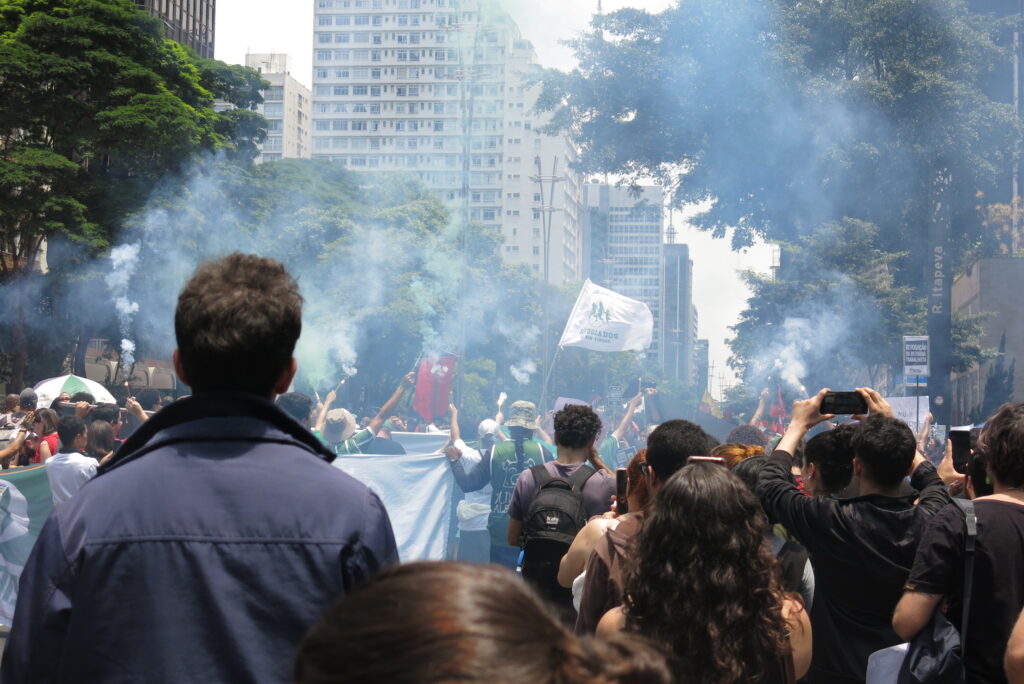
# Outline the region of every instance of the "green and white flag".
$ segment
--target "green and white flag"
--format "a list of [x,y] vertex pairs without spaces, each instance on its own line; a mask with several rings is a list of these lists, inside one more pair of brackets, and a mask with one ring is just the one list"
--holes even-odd
[[19,580],[25,565],[43,525],[53,510],[52,497],[45,464],[0,471],[0,624],[10,626],[14,614]]
[[579,347],[591,350],[612,352],[645,350],[652,344],[654,321],[650,308],[644,303],[624,296],[587,280],[582,288],[559,343],[559,347]]

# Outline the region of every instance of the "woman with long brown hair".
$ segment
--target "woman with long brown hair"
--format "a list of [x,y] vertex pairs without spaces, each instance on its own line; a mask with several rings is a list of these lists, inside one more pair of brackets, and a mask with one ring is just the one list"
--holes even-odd
[[625,568],[625,606],[608,612],[601,623],[598,634],[607,634],[623,628],[646,636],[673,652],[678,681],[723,684],[792,682],[807,671],[810,661],[811,632],[809,620],[799,597],[786,597],[779,586],[772,551],[766,541],[768,523],[757,499],[736,475],[719,463],[701,462],[685,466],[659,489],[636,541],[636,552]]
[[608,641],[577,637],[560,622],[523,581],[510,571],[493,566],[422,562],[398,566],[381,573],[337,603],[309,633],[300,646],[295,667],[295,684],[378,684],[414,684],[452,682],[468,684],[669,684],[672,680],[664,655],[641,639],[624,635]]

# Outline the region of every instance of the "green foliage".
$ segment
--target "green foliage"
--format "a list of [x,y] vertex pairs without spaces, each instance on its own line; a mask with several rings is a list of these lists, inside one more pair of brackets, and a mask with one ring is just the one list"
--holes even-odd
[[[1009,21],[973,12],[963,0],[891,0],[804,2],[793,0],[699,0],[674,4],[658,14],[626,9],[595,19],[593,29],[574,44],[580,67],[571,73],[548,72],[539,107],[553,112],[552,128],[569,127],[581,145],[581,166],[588,171],[618,173],[637,181],[652,177],[672,190],[676,205],[706,202],[710,209],[692,222],[740,247],[760,238],[784,244],[785,263],[779,282],[750,276],[754,293],[733,339],[733,365],[748,374],[764,362],[765,347],[780,346],[786,319],[822,320],[819,311],[834,306],[835,323],[857,322],[840,351],[815,350],[808,375],[829,377],[898,363],[898,336],[923,327],[926,226],[935,200],[931,184],[937,170],[946,168],[953,176],[952,210],[955,248],[961,255],[979,245],[982,231],[977,210],[978,196],[997,196],[1010,175],[1013,151],[1020,148],[1022,129],[1001,79],[1009,63]],[[961,323],[955,333],[958,365],[980,357],[976,327]]]
[[[57,252],[49,256],[57,278],[111,243],[126,215],[144,205],[155,185],[168,174],[180,171],[200,153],[222,150],[240,161],[252,160],[265,133],[265,121],[250,108],[259,101],[260,78],[251,70],[197,57],[191,50],[165,38],[161,22],[138,9],[132,0],[0,0],[0,167],[0,247],[12,257],[0,266],[0,285],[14,283],[12,340],[15,384],[22,383],[28,342],[23,328],[28,312],[28,288],[42,286],[32,272],[42,243],[60,238],[77,245],[77,249],[62,253],[69,263],[56,263]],[[242,108],[220,114],[213,111],[214,98],[222,98]]]

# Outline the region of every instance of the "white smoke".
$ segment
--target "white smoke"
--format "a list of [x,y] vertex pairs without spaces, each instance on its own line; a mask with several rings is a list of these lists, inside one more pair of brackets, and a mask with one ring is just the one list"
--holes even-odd
[[141,245],[137,242],[116,247],[110,253],[111,270],[106,277],[106,283],[113,296],[121,335],[121,367],[127,375],[135,362],[136,346],[132,338],[132,325],[135,314],[139,311],[139,304],[131,299],[129,293],[132,277],[138,267]]
[[521,362],[508,368],[510,373],[517,383],[524,385],[529,384],[532,377],[537,371],[537,366],[531,359],[525,359]]

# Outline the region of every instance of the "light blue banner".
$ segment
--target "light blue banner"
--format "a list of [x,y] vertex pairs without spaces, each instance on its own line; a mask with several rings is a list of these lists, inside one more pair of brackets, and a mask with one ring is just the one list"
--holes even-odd
[[406,455],[379,455],[369,454],[339,455],[333,464],[364,483],[381,498],[390,517],[402,562],[418,560],[441,560],[445,558],[451,517],[451,500],[455,484],[445,457],[441,451],[449,439],[448,433],[393,433],[392,437],[406,449]]

